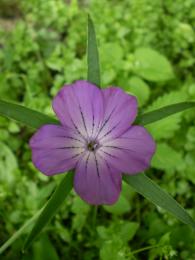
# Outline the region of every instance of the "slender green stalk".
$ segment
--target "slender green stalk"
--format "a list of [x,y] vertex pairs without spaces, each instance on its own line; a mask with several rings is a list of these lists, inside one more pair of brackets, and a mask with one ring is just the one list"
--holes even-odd
[[93,206],[93,219],[92,224],[95,229],[97,218],[98,208],[97,204],[96,206]]
[[154,246],[149,246],[141,248],[137,250],[132,251],[131,254],[134,254],[132,255],[137,254],[141,252],[156,248],[163,247],[163,245],[152,245]]
[[65,177],[62,180],[50,198],[45,205],[45,207],[36,221],[34,226],[27,238],[24,245],[24,250],[26,250],[37,237],[55,214],[62,204],[72,189],[73,185],[73,173],[71,170],[70,172],[66,173]]
[[32,225],[41,213],[43,209],[42,207],[40,210],[36,212],[36,214],[31,217],[25,224],[10,237],[0,248],[0,254],[1,254],[13,243],[23,234],[28,227]]

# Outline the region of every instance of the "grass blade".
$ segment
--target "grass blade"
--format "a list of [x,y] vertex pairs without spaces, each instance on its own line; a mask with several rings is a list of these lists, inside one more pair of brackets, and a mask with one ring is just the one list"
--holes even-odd
[[124,180],[135,189],[135,190],[157,206],[164,208],[166,210],[177,218],[182,222],[191,226],[195,229],[195,222],[176,200],[175,200],[167,193],[163,190],[148,177],[144,174],[137,174],[139,175],[129,176],[124,176]]
[[19,238],[30,225],[33,224],[42,211],[43,209],[43,208],[38,211],[37,211],[35,215],[32,216],[34,217],[32,217],[18,230],[0,247],[0,255],[13,243]]
[[150,124],[165,118],[179,112],[195,107],[195,102],[182,102],[175,104],[166,106],[156,110],[138,116],[136,120],[136,124],[138,124],[145,125]]
[[26,250],[36,238],[51,219],[55,214],[64,201],[67,196],[71,190],[73,186],[73,174],[74,173],[70,172],[66,174],[66,175],[62,180],[51,197],[46,204],[43,210],[37,220],[32,230],[28,236],[25,242],[24,246],[24,250]]
[[36,111],[25,107],[20,105],[15,104],[10,102],[0,100],[0,115],[13,119],[22,123],[30,127],[34,128],[38,128],[45,124],[59,124],[59,121],[53,118]]
[[96,35],[94,25],[92,20],[89,15],[88,18],[88,35],[87,54],[88,72],[88,73],[87,77],[89,82],[90,82],[100,87],[101,85],[100,74],[99,55],[97,46]]

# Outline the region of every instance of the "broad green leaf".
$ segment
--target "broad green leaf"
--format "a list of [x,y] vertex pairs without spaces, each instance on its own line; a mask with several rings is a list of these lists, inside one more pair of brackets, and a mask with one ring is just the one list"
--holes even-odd
[[133,69],[136,74],[142,77],[147,80],[158,82],[159,81],[163,81],[168,80],[174,77],[174,75],[172,67],[170,63],[165,56],[154,50],[149,48],[140,48],[135,51],[135,60],[134,67]]
[[115,221],[110,222],[109,227],[108,225],[104,226],[97,226],[97,232],[101,239],[105,241],[111,240],[115,237],[119,239],[117,240],[123,240],[120,242],[125,243],[129,242],[133,238],[136,233],[136,232],[139,227],[139,223],[135,222],[132,222],[128,220],[116,219],[115,220]]
[[73,185],[73,173],[69,171],[63,179],[50,198],[44,208],[37,220],[32,230],[28,236],[25,242],[24,246],[24,250],[28,248],[30,245],[40,233],[50,220],[55,214],[64,201],[67,196],[71,190]]
[[40,260],[46,259],[49,260],[57,260],[61,259],[59,258],[56,250],[52,242],[50,241],[48,236],[47,235],[43,235],[40,239],[40,240],[36,242],[33,246],[33,259]]
[[[104,86],[106,86],[110,85],[117,76],[117,71],[121,70],[121,69],[123,65],[123,51],[122,47],[117,43],[119,42],[110,42],[108,43],[104,43],[101,47],[100,45],[99,51],[101,59],[101,80]],[[115,61],[114,63],[110,61]]]
[[73,201],[72,203],[71,210],[74,215],[72,217],[72,228],[77,231],[80,232],[84,226],[86,222],[90,208],[90,206],[86,203],[78,196],[76,196]]
[[128,242],[132,240],[136,233],[139,227],[139,223],[135,222],[132,222],[130,221],[125,224],[127,225],[123,225],[123,222],[122,224],[123,228],[122,226],[122,232],[121,232],[123,239],[124,240]]
[[131,206],[128,200],[122,195],[121,194],[118,200],[114,205],[108,206],[104,206],[104,208],[107,212],[117,215],[122,215],[130,211],[131,207]]
[[[123,64],[123,48],[117,43],[119,42],[107,42],[109,43],[104,43],[99,49],[101,60],[103,68],[102,69],[114,68],[116,69],[119,68],[120,70]],[[115,61],[114,63],[110,62],[114,60]]]
[[186,135],[186,130],[185,133],[186,137],[185,146],[185,150],[189,151],[193,151],[195,147],[195,126],[193,125],[189,127]]
[[156,110],[149,112],[146,113],[137,117],[136,124],[145,125],[147,125],[155,122],[172,115],[185,110],[195,107],[195,102],[183,102],[175,104],[166,106]]
[[88,81],[100,87],[101,85],[100,75],[99,56],[96,39],[96,37],[94,25],[92,20],[89,15],[88,18],[88,40],[87,53],[88,71],[88,76],[87,74]]
[[122,215],[130,211],[132,207],[132,203],[133,197],[135,193],[135,192],[126,182],[122,182],[122,190],[120,196],[118,200],[115,204],[111,205],[105,205],[103,206],[106,211],[113,214],[118,215]]
[[143,106],[148,100],[150,95],[150,91],[149,87],[141,78],[134,76],[133,76],[126,85],[124,89],[129,93],[135,95],[137,97],[139,106]]
[[[171,138],[174,134],[180,127],[182,120],[183,113],[178,113],[155,123],[156,124],[146,126],[146,127],[154,138],[156,140]],[[146,108],[145,112],[149,112],[160,108],[166,106],[178,103],[179,102],[185,102],[187,98],[187,95],[185,91],[173,91],[171,92],[163,95],[159,97],[150,105]]]
[[195,161],[195,152],[194,150],[186,154],[185,158],[184,156],[184,161],[186,168],[185,170],[184,168],[183,174],[183,178],[184,178],[191,181],[195,186],[195,173],[194,169]]
[[[182,154],[172,148],[172,147],[165,143],[157,143],[157,149],[151,163],[152,167],[162,170],[175,170],[177,169],[183,165],[183,161]],[[175,163],[176,162],[178,163]]]
[[18,166],[16,158],[12,151],[7,145],[2,142],[0,142],[0,182],[9,183],[9,184],[13,183],[14,185],[15,181],[15,176],[14,172],[17,168]]
[[127,251],[127,248],[129,248],[129,246],[128,242],[131,241],[137,232],[139,225],[137,222],[126,221],[122,220],[116,221],[116,220],[111,222],[111,223],[108,227],[102,226],[98,226],[97,229],[98,236],[101,238],[100,243],[101,241],[100,259],[105,260],[111,260],[113,259],[118,260],[122,260],[129,259],[129,258],[125,256]]
[[0,115],[16,120],[24,124],[33,128],[38,128],[45,124],[60,124],[58,123],[60,122],[53,118],[43,114],[34,110],[32,110],[23,106],[19,105],[9,102],[0,100]]
[[108,240],[104,242],[100,248],[100,253],[99,251],[100,259],[101,260],[114,260],[112,259],[119,260],[127,260],[124,257],[126,251],[123,244],[122,239],[118,240],[120,239],[115,237],[113,238]]
[[135,190],[146,198],[157,206],[164,208],[166,210],[177,218],[182,222],[186,224],[191,225],[195,230],[195,223],[193,220],[185,210],[181,207],[179,203],[172,198],[169,194],[164,191],[156,184],[149,178],[144,174],[137,174],[139,175],[129,176],[124,176],[124,180],[135,189]]

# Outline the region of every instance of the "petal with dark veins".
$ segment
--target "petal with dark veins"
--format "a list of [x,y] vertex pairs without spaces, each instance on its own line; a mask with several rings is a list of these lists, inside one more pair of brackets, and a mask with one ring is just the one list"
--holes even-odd
[[74,168],[76,164],[83,152],[85,148],[84,143],[80,137],[71,129],[67,127],[60,126],[54,125],[45,125],[39,129],[32,137],[30,141],[30,146],[32,150],[32,160],[37,169],[38,169],[46,175],[52,175],[65,172],[69,170]]
[[154,140],[144,127],[138,126],[133,126],[121,136],[115,139],[110,140],[103,143],[100,149],[101,154],[106,158],[110,165],[116,168],[122,172],[128,174],[135,174],[141,172],[145,170],[150,166],[150,162],[155,151],[156,146]]
[[77,165],[74,180],[74,186],[75,190],[83,200],[87,201],[90,204],[96,205],[105,204],[114,204],[118,199],[121,189],[121,183],[122,181],[120,172],[113,168],[97,153],[87,152],[85,156],[81,158]]

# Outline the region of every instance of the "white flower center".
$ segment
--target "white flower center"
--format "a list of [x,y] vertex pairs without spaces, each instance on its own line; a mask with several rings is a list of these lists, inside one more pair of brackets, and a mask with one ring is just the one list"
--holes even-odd
[[97,149],[99,146],[99,145],[97,141],[91,141],[87,143],[87,148],[89,151],[93,151],[93,153],[96,149],[97,151]]

